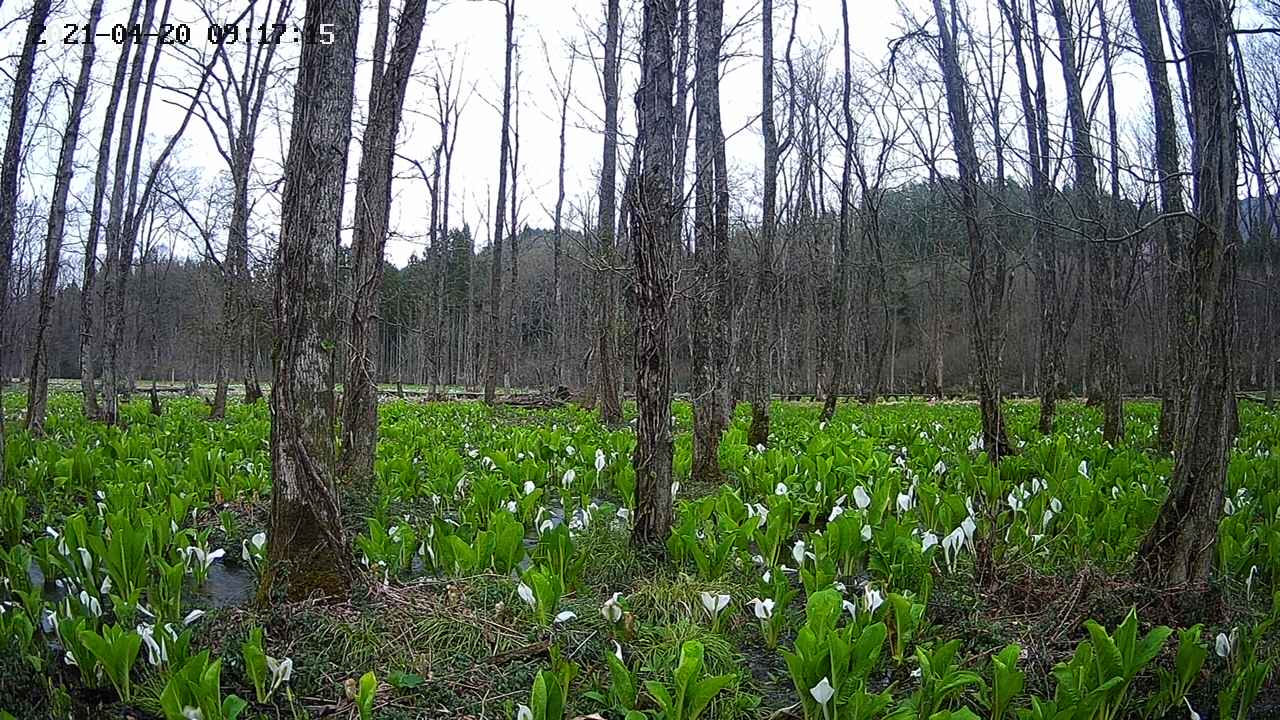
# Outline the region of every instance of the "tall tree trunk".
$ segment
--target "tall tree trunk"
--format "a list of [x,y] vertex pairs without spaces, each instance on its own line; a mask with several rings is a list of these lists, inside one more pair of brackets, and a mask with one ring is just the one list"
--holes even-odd
[[249,200],[248,193],[249,167],[251,163],[253,136],[246,133],[243,166],[232,173],[236,177],[231,222],[228,230],[227,272],[230,276],[227,280],[231,291],[229,301],[224,307],[228,307],[235,322],[231,336],[232,349],[244,388],[244,404],[253,404],[263,395],[257,379],[256,354],[254,350],[255,327],[250,275],[248,264],[248,234]]
[[[102,209],[106,196],[115,120],[124,88],[132,43],[132,35],[127,33],[117,61],[110,94],[106,108],[98,150],[92,202],[85,253],[83,282],[80,297],[80,327],[79,350],[83,411],[86,417],[96,418],[101,415],[95,384],[95,364],[94,299],[99,290],[97,286],[97,259],[99,235],[102,231],[101,221]],[[131,28],[136,22],[142,0],[133,0],[128,24]]]
[[509,130],[511,147],[510,164],[510,188],[509,213],[511,260],[510,300],[508,313],[509,321],[504,335],[506,339],[502,347],[503,356],[499,364],[504,376],[504,385],[510,385],[509,377],[514,367],[514,346],[519,340],[519,320],[517,316],[519,287],[519,250],[518,195],[519,139],[520,78],[519,55],[517,50],[513,59],[512,117]]
[[506,16],[506,35],[504,85],[501,115],[499,173],[494,219],[494,231],[491,249],[490,278],[488,309],[489,320],[484,339],[485,357],[484,401],[491,406],[496,403],[496,388],[500,364],[502,289],[502,253],[504,217],[506,210],[506,188],[510,149],[509,140],[511,109],[512,72],[514,48],[514,30],[515,0],[504,0]]
[[[0,169],[0,368],[3,368],[9,342],[3,335],[10,331],[8,311],[16,234],[16,220],[18,200],[18,185],[22,155],[23,136],[26,129],[30,90],[34,74],[35,57],[51,7],[51,0],[37,0],[33,6],[13,83],[8,129]],[[4,412],[0,411],[0,487],[6,483],[4,464],[5,442]],[[0,370],[0,397],[2,397],[5,373]]]
[[660,553],[670,529],[672,517],[671,363],[672,229],[671,219],[675,201],[671,191],[674,133],[672,39],[678,21],[675,0],[643,0],[641,87],[637,95],[638,145],[641,165],[631,217],[631,237],[636,275],[635,361],[637,417],[634,462],[637,504],[632,544],[650,547]]
[[620,11],[619,0],[607,0],[603,76],[604,100],[605,104],[603,150],[599,188],[598,261],[604,268],[595,274],[596,290],[599,311],[596,315],[596,389],[602,423],[615,426],[622,421],[621,384],[617,366],[615,312],[617,301],[612,273],[616,251],[615,229],[617,220],[616,195],[618,122]]
[[[1046,117],[1038,111],[1031,89],[1031,76],[1023,46],[1023,9],[1021,0],[1001,0],[1001,9],[1011,34],[1019,83],[1019,94],[1028,149],[1028,168],[1031,179],[1030,198],[1033,217],[1034,272],[1036,281],[1039,309],[1038,325],[1039,429],[1045,435],[1052,434],[1056,413],[1056,403],[1061,387],[1061,357],[1060,328],[1061,298],[1058,290],[1059,278],[1056,241],[1049,205],[1050,185],[1048,174],[1049,141]],[[1031,37],[1033,54],[1042,51],[1037,21]],[[1043,94],[1043,82],[1038,82],[1037,91]],[[1038,13],[1033,5],[1028,12]],[[1036,63],[1037,77],[1040,66]]]
[[1185,333],[1189,278],[1184,256],[1189,228],[1186,219],[1181,216],[1185,208],[1177,125],[1158,11],[1155,0],[1129,0],[1135,31],[1140,44],[1150,93],[1152,97],[1156,168],[1159,179],[1160,209],[1166,217],[1162,223],[1165,246],[1165,261],[1168,271],[1165,302],[1167,347],[1165,351],[1158,440],[1161,448],[1171,450],[1179,422],[1181,393],[1179,386],[1189,358],[1191,337]]
[[773,0],[763,0],[761,81],[762,103],[762,125],[764,162],[762,215],[759,244],[756,250],[756,267],[752,327],[749,396],[752,412],[752,418],[747,437],[748,446],[756,447],[769,444],[771,413],[772,345],[774,335],[773,320],[775,316],[773,291],[776,280],[773,269],[776,228],[776,203],[779,148],[774,113],[773,38],[772,23]]
[[1124,436],[1124,422],[1122,401],[1123,369],[1119,339],[1119,283],[1116,251],[1108,240],[1097,177],[1097,168],[1089,120],[1086,114],[1077,64],[1074,31],[1064,0],[1052,0],[1051,4],[1058,31],[1061,63],[1067,99],[1068,117],[1072,132],[1072,151],[1077,192],[1082,206],[1083,232],[1089,243],[1088,252],[1090,299],[1090,344],[1094,373],[1090,380],[1090,388],[1102,402],[1104,415],[1104,439],[1115,444]]
[[[144,67],[150,38],[144,34],[133,55],[129,82],[121,122],[106,236],[107,253],[104,276],[104,367],[103,384],[104,398],[103,417],[110,425],[119,421],[120,350],[125,324],[125,295],[132,264],[135,217],[141,216],[143,209],[135,207],[142,146],[145,139],[147,112],[153,84],[146,81],[140,108],[137,95],[144,86]],[[157,0],[146,0],[143,21],[143,28],[151,28]],[[169,11],[170,0],[166,0],[160,17],[163,25]],[[159,45],[153,58],[151,78],[163,46]],[[135,136],[135,111],[138,117]]]
[[1245,163],[1246,167],[1251,167],[1257,192],[1254,216],[1249,224],[1251,235],[1250,241],[1261,247],[1264,280],[1261,290],[1262,326],[1260,332],[1260,353],[1264,365],[1265,407],[1270,408],[1274,406],[1275,388],[1276,283],[1274,266],[1276,253],[1274,231],[1280,207],[1280,198],[1270,191],[1265,165],[1265,149],[1260,141],[1254,105],[1243,55],[1240,48],[1238,34],[1230,37],[1236,63],[1241,104],[1246,122],[1246,137],[1252,162]]
[[[39,294],[39,306],[29,374],[26,423],[29,430],[34,433],[42,432],[46,416],[49,369],[48,364],[48,329],[51,322],[61,260],[61,250],[67,212],[67,200],[74,169],[74,158],[79,138],[81,118],[87,97],[96,50],[95,43],[85,43],[78,76],[68,112],[68,118],[62,138],[49,212]],[[102,13],[103,0],[94,0],[89,12],[88,26],[95,29]]]
[[852,81],[851,52],[847,0],[841,0],[841,16],[843,31],[843,78],[842,101],[844,144],[835,268],[831,291],[830,313],[834,332],[828,347],[827,371],[824,405],[820,416],[825,422],[833,417],[844,374],[843,369],[846,352],[847,326],[847,298],[849,254],[849,243],[853,140],[854,127],[851,106],[851,91]]
[[[721,352],[728,344],[727,322],[721,313],[727,281],[719,212],[718,173],[722,170],[716,156],[723,148],[719,106],[719,67],[723,4],[722,0],[698,0],[695,83],[696,123],[695,226],[694,260],[699,280],[700,294],[693,304],[692,350],[693,450],[691,479],[713,485],[722,479],[719,457],[720,438],[723,431],[724,396],[726,391],[725,366]],[[765,0],[766,38],[771,17],[771,0]]]
[[[277,44],[268,43],[256,47],[246,58],[234,95],[236,103],[227,107],[224,121],[230,141],[230,167],[233,189],[232,208],[227,242],[226,281],[231,291],[224,299],[224,317],[228,315],[235,320],[230,337],[232,357],[244,387],[244,404],[253,404],[263,396],[257,375],[256,327],[251,278],[249,267],[249,185],[256,144],[258,125],[271,75]],[[280,0],[276,10],[275,23],[285,23],[291,8],[291,0]],[[272,9],[268,2],[267,13]]]
[[1193,351],[1179,381],[1186,395],[1185,413],[1180,413],[1175,444],[1175,463],[1167,498],[1139,553],[1151,578],[1167,586],[1207,583],[1212,568],[1230,453],[1235,433],[1235,375],[1233,366],[1236,264],[1239,241],[1237,184],[1238,170],[1236,92],[1229,45],[1232,21],[1229,5],[1221,0],[1178,0],[1191,100],[1193,207],[1198,222],[1189,236],[1186,255],[1190,293],[1183,332],[1193,339]]
[[[372,482],[378,435],[378,397],[371,351],[376,332],[377,308],[382,289],[385,247],[391,203],[392,176],[396,143],[408,81],[424,24],[427,0],[407,0],[401,9],[390,58],[377,58],[371,85],[368,118],[363,137],[355,200],[355,224],[352,246],[352,302],[346,342],[348,357],[343,393],[339,475],[349,482]],[[389,22],[379,13],[379,23]],[[377,35],[386,34],[381,27]]]
[[996,340],[1001,322],[1001,302],[1005,280],[1000,271],[999,250],[985,237],[979,213],[979,168],[964,76],[960,65],[954,32],[956,8],[955,1],[951,0],[949,10],[943,6],[944,0],[933,0],[939,30],[940,58],[948,110],[948,117],[959,170],[959,200],[957,210],[964,224],[968,264],[968,291],[971,351],[974,357],[976,386],[981,411],[984,447],[994,462],[1013,451],[1006,434],[1001,404],[1000,361]]
[[568,108],[573,86],[574,57],[571,57],[565,85],[562,91],[559,136],[559,149],[557,179],[557,197],[554,210],[552,291],[554,336],[554,383],[556,390],[569,384],[567,351],[568,333],[562,286],[563,207],[565,198],[566,134]]
[[335,422],[334,361],[336,335],[337,259],[354,90],[356,49],[360,8],[358,0],[307,0],[304,26],[313,28],[324,22],[338,29],[331,44],[305,43],[301,49],[285,172],[279,254],[275,272],[275,340],[271,397],[272,504],[267,568],[259,589],[259,599],[264,602],[278,591],[291,598],[346,592],[352,577],[352,559],[341,521],[334,478],[336,461],[333,430]]

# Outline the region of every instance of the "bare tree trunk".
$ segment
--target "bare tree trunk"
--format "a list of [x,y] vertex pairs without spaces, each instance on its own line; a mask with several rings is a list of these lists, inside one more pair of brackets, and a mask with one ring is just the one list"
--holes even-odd
[[349,587],[353,566],[341,521],[335,482],[334,425],[335,421],[334,360],[336,333],[337,257],[354,90],[355,61],[360,5],[357,0],[307,0],[305,27],[328,23],[339,29],[332,44],[304,43],[301,49],[284,181],[280,249],[275,275],[275,341],[271,395],[272,502],[267,568],[259,588],[259,600],[264,603],[278,591],[291,598],[343,593]]
[[[233,324],[227,337],[230,356],[244,386],[244,404],[253,404],[263,395],[257,377],[257,361],[255,349],[256,327],[249,268],[249,217],[250,213],[249,184],[256,143],[258,125],[267,89],[270,85],[271,70],[277,43],[265,43],[245,48],[246,55],[241,76],[230,82],[236,91],[231,94],[232,104],[225,94],[222,117],[228,139],[229,152],[225,154],[231,175],[233,190],[231,217],[228,232],[225,273],[228,292],[224,297],[224,318],[230,318]],[[284,23],[288,17],[291,0],[281,0],[276,9],[275,22]],[[272,6],[268,2],[265,15],[270,16]]]
[[[79,138],[81,117],[87,97],[96,50],[95,43],[85,43],[78,76],[68,112],[68,118],[62,138],[48,220],[39,296],[39,306],[29,374],[26,424],[32,433],[42,433],[47,410],[48,368],[48,346],[47,335],[53,312],[54,299],[61,262],[61,250],[67,212],[67,201],[74,169],[74,158]],[[103,0],[94,0],[89,12],[88,26],[95,29],[101,16]],[[91,258],[86,258],[86,263],[92,263]]]
[[559,136],[559,151],[557,181],[557,197],[554,213],[552,286],[554,328],[554,382],[557,390],[569,384],[567,350],[568,335],[562,285],[563,208],[565,196],[566,136],[568,105],[571,98],[575,55],[572,55],[565,84],[562,90]]
[[773,321],[775,317],[773,292],[776,280],[773,270],[774,260],[774,245],[777,228],[776,205],[779,148],[774,114],[773,37],[773,0],[763,0],[761,81],[762,101],[762,124],[764,164],[762,217],[759,243],[756,249],[756,268],[752,336],[750,344],[752,368],[750,374],[749,399],[752,410],[752,418],[747,437],[748,446],[756,447],[769,444],[771,405],[772,348],[774,334]]
[[[36,0],[30,17],[13,84],[8,126],[0,175],[0,369],[10,342],[2,336],[10,329],[8,311],[16,234],[16,221],[18,198],[18,184],[22,154],[22,147],[29,105],[30,89],[34,75],[35,57],[44,27],[51,8],[51,0]],[[5,441],[4,412],[0,410],[0,487],[6,483],[4,464]],[[0,370],[0,397],[3,397],[4,372]]]
[[1081,202],[1085,237],[1089,240],[1088,254],[1090,299],[1090,347],[1095,371],[1091,379],[1091,391],[1095,391],[1103,406],[1104,418],[1104,437],[1108,442],[1117,443],[1124,436],[1124,421],[1122,401],[1123,381],[1118,327],[1119,321],[1119,282],[1116,252],[1108,241],[1097,178],[1096,158],[1089,123],[1084,104],[1076,58],[1074,31],[1063,0],[1052,0],[1051,4],[1058,31],[1061,63],[1067,99],[1068,116],[1072,131],[1072,150],[1076,186]]
[[999,330],[1002,289],[1006,280],[1000,271],[999,250],[985,237],[979,216],[979,169],[964,77],[960,64],[954,31],[956,21],[955,1],[951,0],[949,13],[943,4],[944,0],[933,0],[939,30],[941,66],[947,100],[949,122],[959,170],[959,213],[964,224],[968,259],[968,286],[971,342],[975,365],[975,376],[982,419],[984,448],[994,461],[1013,452],[1006,433],[1002,411],[999,377],[999,357],[995,340]]
[[[693,305],[692,349],[693,451],[691,480],[712,484],[722,480],[719,458],[720,438],[724,428],[723,410],[726,379],[722,353],[728,342],[727,319],[721,314],[726,286],[725,250],[719,209],[718,174],[723,168],[716,155],[724,150],[719,105],[719,67],[723,0],[698,0],[695,84],[696,120],[695,229],[694,260],[698,274],[700,293]],[[771,0],[765,0],[766,38],[771,17]]]
[[512,116],[509,130],[511,150],[510,161],[510,189],[509,212],[511,263],[510,301],[508,314],[509,322],[503,334],[505,341],[502,346],[502,358],[499,363],[504,379],[504,385],[510,386],[510,374],[514,369],[515,345],[519,340],[519,320],[517,316],[519,287],[519,267],[518,176],[519,159],[520,57],[517,48],[513,60],[512,101],[511,106]]
[[496,402],[496,389],[500,360],[502,291],[502,253],[504,216],[506,211],[506,187],[510,148],[509,139],[511,112],[512,69],[513,64],[515,0],[504,0],[506,15],[506,37],[504,83],[502,109],[498,187],[494,215],[494,230],[491,253],[489,299],[489,321],[484,340],[485,347],[484,401],[491,406]]
[[633,545],[650,547],[659,554],[669,532],[672,518],[671,367],[672,221],[674,202],[671,191],[674,133],[672,39],[678,21],[675,0],[644,0],[642,39],[641,88],[637,95],[638,141],[637,152],[641,153],[641,170],[636,189],[631,234],[636,277],[635,367],[638,416],[633,464],[635,469],[637,506],[632,537]]
[[1228,39],[1233,27],[1229,6],[1221,0],[1178,0],[1191,100],[1194,213],[1198,221],[1188,240],[1186,257],[1191,291],[1183,332],[1193,339],[1193,352],[1180,380],[1186,394],[1186,413],[1180,414],[1175,445],[1175,464],[1169,494],[1139,553],[1151,578],[1168,586],[1207,583],[1212,568],[1230,451],[1235,433],[1235,377],[1232,354],[1234,349],[1236,264],[1239,241],[1237,183],[1238,163],[1235,85]]
[[[355,200],[355,224],[352,247],[352,301],[347,340],[348,359],[343,393],[339,473],[347,482],[372,482],[378,435],[378,398],[373,359],[370,354],[376,331],[376,311],[382,288],[385,247],[391,203],[392,176],[396,143],[409,76],[423,29],[427,0],[407,0],[402,7],[389,59],[377,57],[371,85],[368,118],[364,133]],[[389,21],[379,13],[379,24]],[[386,33],[379,27],[378,36]]]
[[[145,137],[147,111],[152,87],[150,81],[146,85],[135,136],[134,116],[138,106],[138,94],[142,86],[149,36],[145,33],[134,52],[121,122],[106,236],[106,263],[104,267],[104,371],[103,384],[104,398],[103,417],[110,425],[119,421],[119,402],[118,395],[120,351],[124,328],[125,293],[131,268],[134,239],[130,237],[136,208],[131,206],[136,194],[141,150]],[[151,29],[156,0],[146,0],[142,28]],[[171,0],[165,0],[161,23],[167,16]],[[160,46],[153,59],[151,77],[154,77],[155,62],[164,46]]]
[[[1046,435],[1053,433],[1057,399],[1062,387],[1061,354],[1065,333],[1061,332],[1061,299],[1057,244],[1049,204],[1051,190],[1049,176],[1049,143],[1047,117],[1039,111],[1032,95],[1031,76],[1023,46],[1023,10],[1021,0],[1001,0],[1001,9],[1012,38],[1019,81],[1019,93],[1028,148],[1028,168],[1031,179],[1030,196],[1033,217],[1034,271],[1038,294],[1039,313],[1038,324],[1038,386],[1040,399],[1039,430]],[[1037,94],[1043,96],[1044,86],[1039,59],[1043,45],[1038,30],[1037,9],[1033,6],[1030,10],[1032,14],[1032,53],[1036,59]]]
[[603,267],[595,276],[598,304],[596,335],[597,392],[601,421],[607,425],[616,425],[622,421],[621,391],[615,346],[615,308],[617,301],[612,274],[616,249],[615,226],[617,221],[616,194],[619,81],[620,0],[607,0],[606,19],[606,38],[604,50],[603,81],[605,107],[603,149],[599,190],[598,261]]
[[[93,195],[85,253],[83,282],[81,287],[79,360],[81,377],[83,411],[86,417],[95,418],[101,415],[95,384],[94,331],[94,297],[97,292],[97,255],[99,235],[102,231],[101,222],[102,207],[105,201],[115,120],[124,86],[129,63],[129,50],[132,46],[132,35],[127,33],[125,43],[121,48],[104,117],[102,134],[99,143]],[[141,0],[133,0],[128,26],[133,26],[136,22]]]
[[1157,8],[1154,0],[1129,0],[1136,35],[1140,43],[1153,107],[1156,170],[1158,174],[1161,212],[1167,216],[1162,222],[1168,276],[1165,302],[1168,345],[1165,350],[1161,412],[1158,433],[1159,445],[1165,449],[1172,449],[1181,409],[1179,381],[1185,376],[1191,337],[1184,333],[1187,296],[1190,290],[1185,260],[1188,226],[1182,215],[1185,209],[1177,126]]
[[[231,338],[234,332],[234,319],[226,315],[224,309],[224,315],[217,332],[219,337],[215,358],[215,369],[214,378],[215,390],[209,413],[210,419],[222,419],[225,415],[226,402],[228,390],[227,356],[231,351]],[[224,290],[224,307],[233,302],[229,297],[234,293],[229,284]]]
[[[435,314],[437,346],[436,351],[436,385],[457,380],[457,340],[465,323],[465,310],[453,305],[448,274],[454,253],[449,220],[452,162],[461,112],[460,101],[455,94],[453,68],[452,64],[443,80],[439,74],[435,78],[435,89],[442,153],[444,159],[439,191],[440,203],[440,225],[437,235],[441,245],[437,254],[436,287],[437,300]],[[444,336],[446,305],[450,319],[450,337],[446,343]],[[470,256],[468,251],[467,259],[469,264]]]
[[828,370],[823,408],[820,417],[825,422],[833,417],[844,374],[843,370],[847,335],[847,288],[848,284],[850,203],[854,127],[851,106],[852,68],[847,0],[841,0],[841,16],[843,27],[843,50],[844,66],[842,100],[844,127],[844,154],[841,178],[839,219],[835,269],[832,286],[830,310],[834,336],[828,347]]
[[1264,405],[1268,408],[1273,407],[1275,394],[1275,340],[1276,328],[1275,297],[1276,297],[1274,228],[1280,208],[1280,199],[1270,191],[1265,166],[1265,149],[1260,141],[1255,112],[1243,55],[1240,48],[1238,35],[1232,35],[1230,39],[1236,62],[1241,104],[1246,122],[1246,133],[1251,161],[1244,164],[1251,168],[1257,190],[1257,199],[1254,217],[1249,224],[1253,240],[1261,247],[1264,283],[1261,289],[1261,304],[1262,324],[1259,341],[1264,371],[1265,394]]

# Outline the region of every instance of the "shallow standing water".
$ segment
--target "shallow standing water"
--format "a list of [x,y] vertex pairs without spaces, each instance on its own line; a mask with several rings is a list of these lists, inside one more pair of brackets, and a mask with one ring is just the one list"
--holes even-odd
[[255,575],[248,567],[230,566],[216,560],[209,568],[208,576],[204,585],[194,591],[194,596],[201,604],[213,609],[237,607],[246,604],[256,591],[257,579]]

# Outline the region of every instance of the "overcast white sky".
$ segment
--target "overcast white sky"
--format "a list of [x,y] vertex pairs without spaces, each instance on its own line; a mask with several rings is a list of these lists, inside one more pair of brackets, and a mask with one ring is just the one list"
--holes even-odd
[[[603,21],[604,0],[518,0],[517,39],[520,55],[520,207],[522,224],[548,228],[556,189],[559,111],[551,67],[562,80],[569,68],[569,44],[578,51],[569,121],[566,222],[579,226],[578,209],[593,196],[601,154],[600,117],[602,106],[596,63],[602,51],[596,35]],[[501,3],[488,0],[453,0],[432,2],[408,97],[399,153],[428,167],[437,138],[430,78],[453,57],[468,95],[457,144],[451,205],[455,225],[465,219],[484,245],[487,225],[485,206],[496,183],[503,56],[503,12]],[[722,108],[735,201],[748,207],[758,191],[761,147],[757,116],[760,105],[758,0],[726,0],[725,27],[736,27],[722,85]],[[900,35],[906,23],[895,0],[850,0],[852,42],[858,68],[864,71],[885,61],[889,40]],[[34,107],[25,192],[46,197],[62,121],[61,100],[54,99],[43,113]],[[840,0],[800,0],[796,48],[830,45],[829,73],[840,73]],[[62,97],[49,91],[59,72],[73,79],[81,49],[61,45],[63,23],[83,21],[89,0],[67,0],[53,12],[40,81],[42,97]],[[391,227],[406,237],[426,232],[426,185],[411,178],[396,183]],[[93,162],[102,109],[118,49],[100,40],[92,109],[77,156],[82,166]],[[1146,93],[1137,58],[1130,56],[1123,62],[1118,78],[1122,124],[1127,136],[1146,121]],[[177,159],[212,179],[223,169],[203,124],[192,122]],[[264,181],[277,174],[288,129],[264,117],[256,170]],[[148,132],[153,152],[165,143],[182,116],[174,94],[158,91]],[[190,23],[193,48],[206,47],[206,24],[188,0],[174,0],[174,18]],[[792,17],[793,0],[775,0],[775,47],[780,58]],[[635,67],[627,65],[623,80],[622,131],[632,134]],[[993,0],[971,0],[969,18],[977,33],[997,14]],[[394,238],[387,249],[391,260],[400,265],[423,244]],[[367,2],[361,30],[361,56],[367,58],[373,30],[372,2]],[[22,24],[8,22],[0,39],[14,53],[21,42]],[[358,67],[357,118],[361,118],[367,89],[367,62]],[[107,0],[107,24],[121,21],[127,13],[126,0]],[[186,66],[173,54],[161,63],[161,75],[180,78]],[[921,19],[930,18],[928,0],[901,0]],[[76,196],[87,204],[89,167],[79,172]],[[268,200],[259,206],[258,222],[269,231],[274,215]],[[622,1],[629,27],[638,24],[639,2]],[[354,185],[360,127],[357,122],[349,171]],[[272,102],[286,110],[292,102],[291,93],[279,92]],[[0,19],[13,21],[17,3],[6,3]],[[399,162],[396,170],[403,177],[415,172],[410,163]],[[921,62],[931,62],[918,45],[908,55]],[[284,57],[291,63],[297,48],[285,48]],[[1128,32],[1127,22],[1118,32],[1122,45]],[[229,2],[227,13],[238,13],[241,5]],[[1016,103],[1009,103],[1010,118],[1016,116]],[[1044,17],[1044,30],[1051,30],[1051,19]]]

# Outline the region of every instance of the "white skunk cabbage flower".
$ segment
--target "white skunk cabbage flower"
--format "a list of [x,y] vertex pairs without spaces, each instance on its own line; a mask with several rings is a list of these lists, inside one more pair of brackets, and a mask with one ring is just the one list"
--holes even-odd
[[619,603],[622,594],[616,591],[602,606],[600,611],[602,616],[611,624],[619,622],[623,615],[623,609]]
[[709,617],[714,620],[729,605],[731,598],[728,594],[714,594],[704,591],[700,595],[701,602]]
[[811,696],[825,709],[835,694],[835,690],[829,681],[827,677],[823,677],[816,686],[810,689]]
[[861,510],[866,510],[869,506],[871,502],[871,498],[863,487],[860,485],[854,489],[852,496],[856,506]]
[[753,606],[753,611],[756,617],[761,620],[767,620],[772,617],[775,606],[775,601],[771,599],[765,599],[753,598],[750,602]]
[[272,674],[272,691],[276,689],[282,684],[289,682],[293,668],[293,661],[288,657],[278,660],[270,656],[266,656],[266,661],[269,669]]
[[883,604],[884,599],[881,593],[868,584],[864,589],[864,601],[867,607],[868,613],[873,613]]

